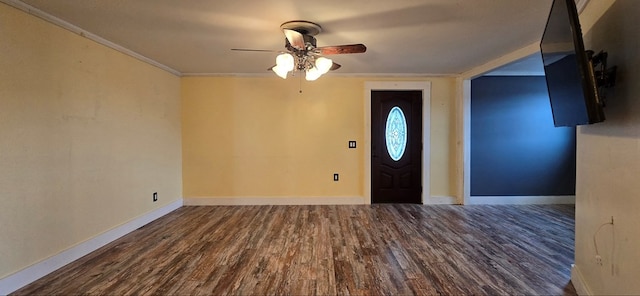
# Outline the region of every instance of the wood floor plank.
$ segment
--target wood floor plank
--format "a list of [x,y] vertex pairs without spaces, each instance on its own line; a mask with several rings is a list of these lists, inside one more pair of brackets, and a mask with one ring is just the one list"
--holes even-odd
[[569,205],[535,205],[437,206],[384,204],[380,205],[300,206],[231,206],[183,207],[143,227],[15,292],[14,295],[63,295],[76,294],[99,295],[339,295],[507,295],[520,294],[543,295],[576,295],[570,280],[570,265],[573,261],[574,233],[574,207]]

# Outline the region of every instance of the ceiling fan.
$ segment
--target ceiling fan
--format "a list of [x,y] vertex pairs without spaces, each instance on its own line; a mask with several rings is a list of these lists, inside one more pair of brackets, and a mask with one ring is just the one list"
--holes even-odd
[[323,56],[327,55],[361,53],[366,52],[366,46],[363,44],[354,44],[317,47],[316,42],[315,35],[319,34],[322,30],[321,26],[313,22],[301,20],[296,20],[283,23],[280,27],[285,36],[285,45],[286,51],[235,48],[230,50],[240,51],[263,52],[280,52],[276,59],[276,65],[269,68],[282,78],[286,80],[288,72],[297,71],[306,73],[306,79],[312,81],[331,70],[339,69],[341,65],[334,62],[330,59]]

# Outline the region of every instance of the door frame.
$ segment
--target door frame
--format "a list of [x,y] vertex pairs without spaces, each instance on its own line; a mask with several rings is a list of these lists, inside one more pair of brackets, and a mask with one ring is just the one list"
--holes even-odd
[[364,98],[365,114],[364,119],[365,127],[364,150],[364,176],[363,193],[365,203],[371,204],[371,106],[371,92],[385,90],[417,90],[422,91],[422,142],[423,144],[421,169],[422,173],[422,189],[421,198],[422,204],[426,204],[430,196],[430,113],[431,81],[367,81],[365,84],[365,94]]

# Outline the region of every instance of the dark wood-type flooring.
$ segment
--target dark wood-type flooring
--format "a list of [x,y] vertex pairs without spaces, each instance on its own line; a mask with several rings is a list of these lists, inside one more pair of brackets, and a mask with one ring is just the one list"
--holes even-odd
[[566,205],[435,206],[384,204],[380,205],[328,206],[231,206],[183,207],[141,228],[17,291],[15,295],[61,295],[84,294],[135,295],[176,295],[180,294],[235,295],[437,295],[576,295],[570,280],[570,266],[573,262],[574,234],[574,207]]

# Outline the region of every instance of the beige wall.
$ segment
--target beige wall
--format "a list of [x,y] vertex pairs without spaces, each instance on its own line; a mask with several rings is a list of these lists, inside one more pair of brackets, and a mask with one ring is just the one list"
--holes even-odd
[[[456,87],[454,78],[364,78],[324,77],[313,83],[302,82],[303,94],[298,93],[299,81],[295,79],[284,80],[274,77],[199,77],[179,78],[4,5],[0,5],[0,208],[0,278],[4,277],[181,197],[307,196],[357,196],[362,194],[364,158],[361,144],[364,138],[364,82],[381,80],[431,80],[431,196],[454,196],[456,187],[455,122],[452,105]],[[640,250],[640,184],[640,116],[638,38],[640,33],[633,17],[640,13],[639,2],[632,0],[600,0],[590,2],[581,17],[588,48],[609,50],[611,63],[620,66],[618,85],[610,98],[606,122],[580,128],[578,132],[578,164],[576,210],[576,265],[590,291],[596,294],[639,294]],[[603,228],[597,238],[604,265],[595,264],[593,237],[599,226],[612,216],[616,219],[614,228]],[[347,140],[358,140],[359,150],[346,149]],[[160,202],[151,203],[151,192],[160,193]],[[341,173],[341,181],[336,183],[331,178],[334,172]]]
[[[181,198],[180,87],[179,78],[0,3],[0,278],[60,252],[154,209]],[[152,203],[152,193],[158,191],[160,202]]]
[[[185,198],[200,197],[254,197],[258,196],[281,197],[362,196],[364,179],[364,81],[397,80],[426,80],[432,82],[431,106],[431,196],[453,196],[455,185],[452,176],[455,156],[451,151],[454,146],[452,98],[455,90],[455,78],[352,78],[326,76],[312,83],[293,78],[285,80],[274,77],[188,77],[182,79],[183,179]],[[357,140],[359,149],[347,149],[348,140]],[[340,173],[340,182],[333,182],[333,173]]]
[[[638,37],[640,33],[637,17],[640,13],[640,0],[595,1],[591,0],[581,17],[585,39],[586,49],[605,50],[609,52],[609,64],[618,66],[618,83],[610,94],[605,113],[608,118],[605,122],[579,128],[577,150],[576,230],[575,263],[588,289],[595,295],[640,295],[640,227],[640,124],[640,62]],[[609,221],[614,216],[614,226],[604,226],[597,235],[598,250],[603,259],[603,266],[596,264],[593,239],[600,225]]]

